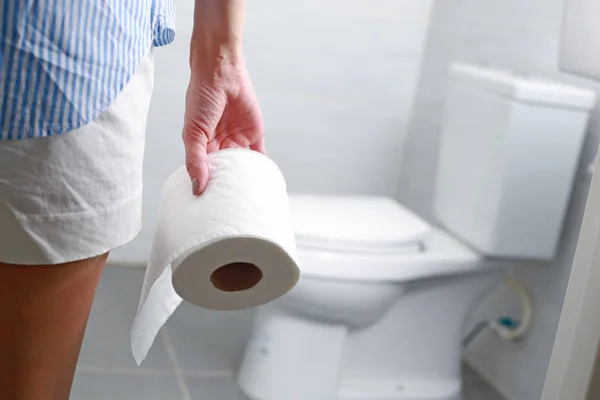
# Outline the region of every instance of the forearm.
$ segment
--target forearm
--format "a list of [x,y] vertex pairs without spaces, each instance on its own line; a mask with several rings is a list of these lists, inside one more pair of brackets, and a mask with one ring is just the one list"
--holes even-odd
[[195,0],[194,25],[191,42],[190,55],[190,63],[192,71],[213,66],[224,60],[235,63],[241,57],[242,35],[246,0]]

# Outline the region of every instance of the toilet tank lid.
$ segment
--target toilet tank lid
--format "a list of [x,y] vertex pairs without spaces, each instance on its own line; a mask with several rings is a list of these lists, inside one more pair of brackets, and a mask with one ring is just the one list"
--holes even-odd
[[558,107],[591,110],[596,104],[596,93],[592,90],[563,83],[556,82],[531,75],[519,74],[509,70],[459,63],[453,63],[450,68],[450,73],[453,78],[466,84],[475,86],[481,89],[490,91],[521,101]]
[[419,245],[431,231],[431,226],[409,210],[391,198],[380,197],[303,195],[291,194],[290,201],[293,226],[298,245],[305,245],[334,250],[365,251],[401,251],[407,247]]

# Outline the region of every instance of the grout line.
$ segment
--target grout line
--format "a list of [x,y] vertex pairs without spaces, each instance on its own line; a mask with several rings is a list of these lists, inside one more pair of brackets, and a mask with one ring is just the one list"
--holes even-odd
[[209,379],[231,379],[234,375],[233,371],[223,370],[180,370],[183,376],[190,378]]
[[[87,375],[124,375],[147,376],[175,376],[175,369],[153,368],[138,368],[134,367],[130,368],[124,367],[111,368],[94,366],[82,366],[77,368],[77,373]],[[225,370],[194,370],[178,369],[184,377],[202,379],[231,379],[234,375],[233,371]]]
[[174,371],[169,369],[147,368],[112,368],[89,366],[83,366],[77,368],[76,372],[80,374],[89,375],[87,374],[108,375],[124,375],[147,376],[174,376]]
[[175,376],[182,395],[183,400],[192,400],[192,396],[186,383],[185,382],[185,378],[180,367],[175,349],[173,345],[172,340],[167,327],[163,327],[160,334],[162,340],[167,352],[168,357],[172,364]]

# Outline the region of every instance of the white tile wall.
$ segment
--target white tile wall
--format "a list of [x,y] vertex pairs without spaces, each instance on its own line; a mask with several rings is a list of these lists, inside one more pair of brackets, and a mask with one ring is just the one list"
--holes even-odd
[[[452,61],[485,63],[534,72],[567,81],[572,81],[598,89],[600,85],[563,74],[558,71],[558,52],[563,0],[437,0],[432,13],[431,27],[428,37],[414,111],[405,143],[400,192],[401,200],[428,219],[434,219],[431,210],[444,91],[448,64]],[[590,177],[586,170],[596,153],[600,136],[600,108],[593,115],[583,152],[581,165],[565,224],[558,257],[549,265],[528,264],[515,269],[517,278],[528,286],[533,295],[536,308],[534,323],[530,337],[517,345],[502,342],[488,335],[473,343],[467,354],[468,359],[504,393],[509,400],[539,400],[557,326],[590,182]],[[499,286],[477,309],[471,322],[490,316],[514,312],[514,305],[510,298],[510,292]]]
[[[248,66],[265,118],[267,147],[269,154],[280,166],[287,178],[290,191],[381,194],[394,195],[398,189],[404,135],[416,89],[429,19],[432,0],[306,0],[300,1],[254,0],[248,2],[244,39],[244,50]],[[174,44],[155,50],[156,64],[155,92],[150,112],[145,161],[144,229],[134,242],[112,253],[111,261],[144,262],[151,243],[161,186],[170,173],[184,162],[181,132],[185,90],[189,78],[188,53],[192,24],[192,2],[180,0],[178,4],[177,38]]]

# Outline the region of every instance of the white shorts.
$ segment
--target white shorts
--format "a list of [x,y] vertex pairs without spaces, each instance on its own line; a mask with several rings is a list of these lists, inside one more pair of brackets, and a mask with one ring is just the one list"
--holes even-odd
[[132,240],[141,230],[142,184],[142,173],[146,123],[153,87],[154,64],[152,52],[140,64],[135,74],[111,106],[94,121],[83,127],[57,136],[35,139],[0,142],[0,262],[28,265],[35,264],[56,264],[85,259],[103,254]]

